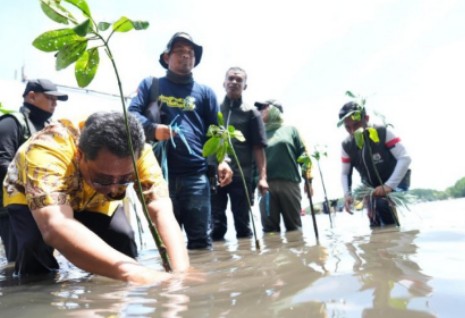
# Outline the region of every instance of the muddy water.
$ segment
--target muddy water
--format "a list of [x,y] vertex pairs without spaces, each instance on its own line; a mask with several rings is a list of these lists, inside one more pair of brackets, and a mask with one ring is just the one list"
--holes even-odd
[[[332,229],[327,215],[318,215],[319,241],[315,238],[311,217],[303,216],[304,226],[303,231],[279,235],[259,235],[260,249],[256,249],[254,240],[235,240],[233,230],[227,232],[227,241],[216,243],[212,252],[191,251],[191,262],[204,281],[186,280],[179,278],[159,286],[135,287],[111,280],[86,274],[61,259],[62,269],[58,275],[51,277],[38,277],[21,280],[11,277],[12,269],[0,255],[0,317],[238,317],[461,317],[465,311],[465,276],[462,271],[465,264],[465,199],[419,204],[400,215],[402,227],[370,230],[362,211],[351,215],[340,213],[334,216]],[[145,265],[161,269],[158,253],[147,242],[140,258]]]

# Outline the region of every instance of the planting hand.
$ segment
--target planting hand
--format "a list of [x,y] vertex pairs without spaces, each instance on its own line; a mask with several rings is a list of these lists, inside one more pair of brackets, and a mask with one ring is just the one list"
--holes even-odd
[[354,201],[353,197],[350,195],[345,195],[344,201],[344,205],[345,211],[349,213],[349,214],[353,214],[352,209]]
[[176,132],[169,128],[171,127],[167,126],[169,125],[159,124],[156,126],[155,135],[155,139],[159,141],[163,141],[168,140],[172,137],[176,136]]
[[377,186],[373,191],[373,195],[377,197],[383,197],[387,196],[387,194],[392,192],[393,190],[393,189],[386,185],[379,185],[381,186]]
[[223,161],[218,166],[218,176],[219,186],[222,187],[223,187],[231,183],[232,182],[233,172],[227,163]]

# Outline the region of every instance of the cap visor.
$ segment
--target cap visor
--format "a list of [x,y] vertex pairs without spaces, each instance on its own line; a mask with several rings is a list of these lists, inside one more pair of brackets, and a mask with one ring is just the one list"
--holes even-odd
[[337,126],[338,127],[342,126],[344,123],[345,119],[352,115],[355,112],[353,111],[352,111],[348,113],[338,121]]
[[58,100],[63,101],[67,101],[68,99],[68,95],[57,91],[46,91],[48,92],[44,92],[44,94],[52,96],[55,96]]

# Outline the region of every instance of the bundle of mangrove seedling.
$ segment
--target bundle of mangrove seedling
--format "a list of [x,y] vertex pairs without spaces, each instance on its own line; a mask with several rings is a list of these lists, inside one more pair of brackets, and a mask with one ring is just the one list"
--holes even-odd
[[[410,194],[406,191],[394,191],[386,194],[387,198],[392,201],[396,207],[400,207],[409,210],[408,205],[414,201],[414,196]],[[356,188],[353,192],[353,196],[354,200],[360,201],[368,197],[371,198],[373,195],[374,188],[363,184]]]

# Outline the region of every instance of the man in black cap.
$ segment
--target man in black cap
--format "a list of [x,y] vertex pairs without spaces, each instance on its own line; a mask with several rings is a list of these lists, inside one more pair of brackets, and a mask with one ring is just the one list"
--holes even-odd
[[[210,125],[217,125],[219,109],[216,96],[212,89],[194,81],[192,71],[201,61],[203,51],[202,46],[195,43],[190,35],[184,32],[179,32],[174,34],[168,43],[166,49],[160,54],[159,62],[167,71],[166,76],[159,78],[150,77],[146,78],[139,84],[136,95],[132,100],[128,109],[142,124],[148,141],[157,142],[162,142],[166,156],[166,162],[162,159],[160,164],[167,173],[170,195],[177,220],[184,229],[187,235],[189,249],[211,249],[210,231],[211,227],[210,185],[208,175],[208,161],[202,154],[203,146],[207,139],[206,134]],[[224,186],[230,183],[232,178],[232,171],[226,162],[218,163],[218,177],[220,186]]]
[[[34,133],[42,129],[45,125],[49,123],[57,105],[57,100],[64,101],[68,100],[68,95],[57,90],[57,85],[46,79],[34,79],[27,82],[25,90],[23,94],[24,101],[18,112],[7,114],[0,117],[0,149],[0,180],[3,180],[7,172],[8,166],[12,160],[18,148]],[[0,235],[5,248],[6,257],[9,262],[15,260],[17,252],[16,240],[12,231],[7,210],[3,206],[3,194],[0,198]]]
[[359,173],[363,184],[373,188],[372,194],[365,201],[371,227],[390,225],[399,225],[395,205],[386,198],[390,192],[398,190],[408,190],[410,180],[410,172],[409,167],[411,159],[400,139],[388,126],[368,125],[369,118],[364,107],[355,102],[348,102],[340,109],[338,127],[343,124],[349,135],[342,143],[341,157],[342,161],[342,185],[344,193],[346,211],[351,212],[351,207],[354,201],[352,193],[352,172],[354,167]]

